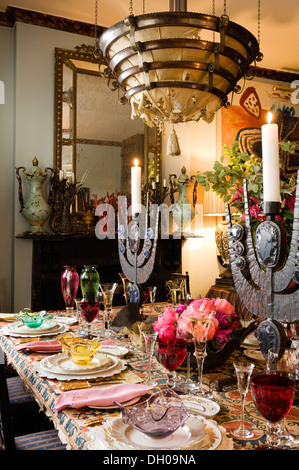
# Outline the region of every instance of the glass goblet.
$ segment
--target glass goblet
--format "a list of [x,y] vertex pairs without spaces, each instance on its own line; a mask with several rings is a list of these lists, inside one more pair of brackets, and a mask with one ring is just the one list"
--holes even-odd
[[104,315],[104,319],[105,329],[104,336],[108,337],[112,335],[112,333],[110,329],[110,319],[112,312],[113,297],[114,295],[115,290],[118,285],[117,283],[101,283],[100,286],[101,291],[103,295],[104,301],[104,308],[105,306]]
[[281,375],[278,371],[274,374],[270,373],[263,373],[255,375],[251,377],[251,392],[255,405],[258,410],[267,421],[267,437],[268,445],[259,447],[259,449],[280,449],[280,441],[279,436],[280,430],[279,423],[288,413],[292,407],[295,391],[295,381],[291,378],[285,375]]
[[162,338],[157,337],[156,346],[158,361],[165,367],[167,375],[167,383],[168,388],[175,388],[177,384],[176,383],[176,369],[182,364],[185,359],[187,351],[187,341],[180,338]]
[[[295,380],[295,384],[298,385],[299,377],[299,351],[295,349],[289,348],[272,348],[268,350],[266,365],[266,371],[273,374],[278,373],[282,375],[286,375]],[[297,448],[299,445],[299,439],[289,433],[287,429],[286,423],[286,419],[284,418],[281,423],[279,432],[280,444],[281,446],[291,448]]]
[[184,282],[183,278],[178,280],[172,280],[166,281],[166,284],[170,292],[171,296],[171,300],[174,308],[179,304],[183,297],[183,292]]
[[201,397],[209,399],[213,398],[213,394],[211,390],[207,391],[203,390],[202,381],[204,361],[207,354],[206,350],[207,340],[210,324],[213,318],[216,314],[216,312],[211,312],[211,314],[206,317],[198,318],[192,318],[190,319],[192,327],[194,344],[194,354],[196,358],[197,362],[198,370],[198,393]]
[[80,307],[82,315],[86,321],[87,327],[87,338],[90,339],[94,338],[96,335],[92,333],[92,324],[97,317],[99,313],[100,307],[100,302],[94,301],[96,302],[88,302],[83,299],[80,303]]
[[151,328],[147,330],[142,332],[145,341],[146,351],[146,352],[148,356],[148,368],[147,377],[144,383],[145,385],[152,386],[156,386],[157,382],[153,380],[152,381],[151,372],[151,364],[155,345],[158,334],[158,332],[156,332]]
[[254,433],[245,427],[244,418],[244,412],[245,398],[249,388],[250,380],[251,375],[254,368],[254,364],[248,363],[233,363],[237,376],[238,389],[241,396],[241,423],[238,429],[231,431],[231,434],[235,437],[242,439],[249,439],[253,437]]
[[186,376],[185,380],[180,383],[179,387],[181,391],[187,394],[191,394],[196,392],[199,388],[198,384],[194,382],[191,378],[191,356],[194,352],[194,343],[193,338],[189,339],[190,338],[183,337],[187,342],[186,366]]

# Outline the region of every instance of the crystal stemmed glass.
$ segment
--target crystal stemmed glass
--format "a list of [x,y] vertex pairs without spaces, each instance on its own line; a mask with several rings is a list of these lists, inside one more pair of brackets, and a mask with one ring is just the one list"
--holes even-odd
[[155,332],[151,327],[149,330],[143,331],[142,332],[145,341],[146,351],[146,352],[148,356],[148,370],[147,377],[144,383],[145,385],[152,386],[156,386],[157,382],[152,380],[151,373],[151,363],[154,351],[156,340],[159,332]]
[[[299,353],[296,349],[290,348],[282,348],[278,349],[274,348],[268,350],[266,365],[266,372],[274,374],[277,373],[288,376],[295,380],[295,383],[298,384],[299,378]],[[299,439],[289,433],[287,429],[285,417],[280,425],[279,433],[280,445],[284,447],[295,448],[299,447]]]
[[191,356],[194,352],[194,342],[193,338],[190,339],[186,337],[182,336],[182,338],[186,340],[187,342],[186,364],[186,376],[185,380],[181,382],[179,387],[182,392],[189,394],[194,393],[199,389],[198,384],[195,383],[191,378]]
[[192,327],[194,344],[194,354],[196,358],[197,362],[198,370],[198,389],[197,393],[204,398],[210,399],[214,397],[212,391],[204,391],[202,386],[202,382],[203,368],[205,358],[207,354],[206,352],[207,338],[209,330],[209,327],[213,317],[216,315],[216,312],[211,312],[211,314],[206,317],[198,318],[190,318],[191,323]]
[[280,422],[289,412],[292,406],[295,392],[295,381],[291,378],[276,371],[276,373],[263,373],[255,375],[251,377],[251,392],[255,405],[258,410],[267,421],[267,437],[268,445],[260,447],[259,449],[276,449],[280,448]]
[[167,373],[167,383],[168,388],[172,388],[176,387],[176,369],[182,364],[185,359],[187,351],[187,341],[180,338],[163,338],[158,337],[156,341],[156,348],[158,360],[165,368]]
[[118,284],[116,283],[100,283],[100,288],[102,292],[104,300],[104,304],[105,308],[104,313],[104,317],[105,329],[104,336],[111,336],[112,333],[110,329],[110,319],[112,312],[113,297],[114,295],[115,290]]
[[150,301],[152,308],[155,301],[155,299],[157,288],[156,286],[152,287],[148,287]]
[[92,332],[92,324],[97,317],[99,313],[100,307],[100,302],[95,301],[93,302],[89,302],[84,299],[83,300],[79,302],[82,315],[86,321],[87,327],[87,339],[91,339],[95,336]]
[[170,292],[171,296],[172,303],[174,308],[178,305],[179,301],[182,300],[183,292],[183,286],[184,280],[182,279],[178,279],[180,280],[172,280],[166,281],[166,284]]
[[245,427],[244,420],[244,412],[245,398],[249,388],[250,380],[251,375],[254,368],[254,364],[248,363],[233,363],[236,373],[237,377],[238,389],[241,396],[241,423],[238,429],[231,431],[231,433],[234,437],[242,439],[249,439],[253,437],[254,433]]

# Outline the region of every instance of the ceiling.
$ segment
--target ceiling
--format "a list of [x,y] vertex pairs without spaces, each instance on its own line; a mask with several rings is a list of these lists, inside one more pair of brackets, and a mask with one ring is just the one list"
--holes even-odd
[[[297,36],[299,25],[299,0],[261,0],[261,51],[264,55],[264,59],[258,66],[266,68],[299,73],[299,42]],[[15,7],[93,24],[95,20],[95,0],[13,0],[9,1],[0,0],[0,11],[5,11],[8,6]],[[227,13],[230,19],[248,29],[257,37],[258,33],[257,11],[258,0],[227,0]],[[107,27],[114,24],[128,16],[130,0],[98,0],[98,24]],[[169,0],[135,0],[133,4],[133,13],[137,15],[142,14],[144,1],[146,13],[169,10]],[[188,11],[212,14],[212,0],[188,0]],[[220,16],[223,12],[223,0],[216,0],[216,15]]]

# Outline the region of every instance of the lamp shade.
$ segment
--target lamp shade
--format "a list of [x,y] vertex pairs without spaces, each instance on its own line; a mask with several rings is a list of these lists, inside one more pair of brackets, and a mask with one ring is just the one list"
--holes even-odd
[[214,191],[210,189],[209,191],[205,191],[204,196],[204,205],[203,212],[204,216],[224,216],[225,214],[225,205],[222,198],[219,197]]

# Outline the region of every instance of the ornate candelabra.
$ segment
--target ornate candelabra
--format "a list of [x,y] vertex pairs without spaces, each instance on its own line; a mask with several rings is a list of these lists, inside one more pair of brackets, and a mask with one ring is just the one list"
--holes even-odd
[[159,216],[159,209],[157,205],[152,206],[150,217],[152,227],[148,225],[149,217],[149,196],[147,193],[147,198],[145,214],[133,214],[131,222],[128,222],[127,201],[126,197],[122,196],[118,197],[118,247],[120,262],[123,273],[132,284],[130,291],[130,303],[138,305],[141,299],[141,292],[140,285],[146,282],[152,272],[154,266],[157,243]]
[[272,202],[264,202],[264,212],[266,216],[266,220],[260,223],[256,230],[256,242],[254,246],[250,217],[247,189],[247,181],[244,179],[245,225],[238,224],[232,225],[229,204],[226,205],[226,214],[227,220],[232,274],[236,290],[244,306],[257,317],[264,319],[259,325],[257,331],[257,336],[262,353],[266,356],[268,349],[272,347],[284,347],[286,343],[286,337],[282,323],[290,323],[299,320],[299,184],[299,170],[297,176],[297,184],[292,237],[288,256],[285,255],[286,239],[283,227],[274,217],[280,212],[280,203]]
[[147,194],[148,195],[150,203],[160,205],[164,202],[167,196],[170,196],[170,200],[174,203],[173,195],[178,191],[178,187],[173,185],[172,177],[176,175],[169,175],[169,187],[167,187],[166,182],[161,186],[160,181],[152,182],[149,187],[145,187],[144,194],[144,198],[146,203]]

